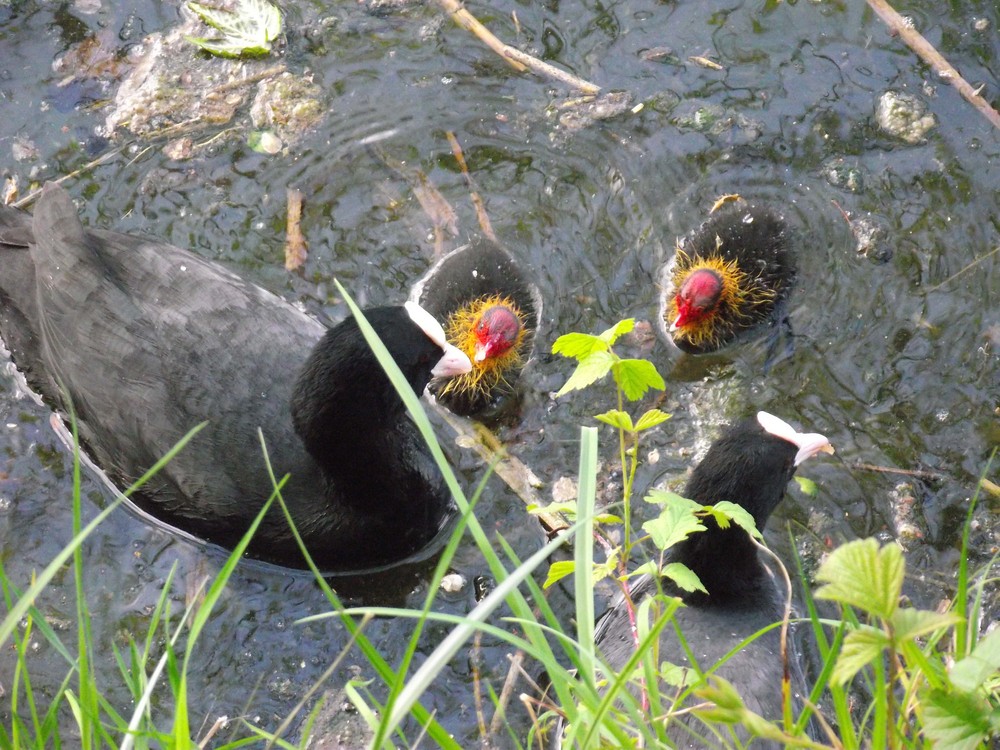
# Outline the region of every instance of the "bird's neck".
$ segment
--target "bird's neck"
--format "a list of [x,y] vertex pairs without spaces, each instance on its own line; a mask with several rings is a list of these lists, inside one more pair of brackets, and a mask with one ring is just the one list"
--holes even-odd
[[728,604],[752,596],[771,576],[759,559],[757,548],[746,531],[734,525],[726,529],[720,528],[709,518],[706,531],[693,534],[676,546],[673,559],[686,565],[697,575],[708,592],[707,596],[700,592],[683,596],[686,603],[696,605],[701,603]]

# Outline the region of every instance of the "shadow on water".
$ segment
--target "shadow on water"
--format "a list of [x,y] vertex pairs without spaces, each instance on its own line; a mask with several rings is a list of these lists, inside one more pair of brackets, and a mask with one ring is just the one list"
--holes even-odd
[[[670,3],[642,0],[609,6],[572,2],[473,7],[500,37],[610,90],[630,91],[634,106],[613,119],[573,129],[559,115],[572,94],[551,82],[513,71],[432,5],[369,4],[285,7],[287,35],[275,59],[315,85],[321,118],[273,156],[256,152],[247,143],[249,99],[238,106],[233,120],[189,133],[191,152],[184,158],[173,136],[104,131],[119,83],[133,68],[150,32],[168,33],[181,18],[178,7],[161,3],[48,5],[25,1],[0,7],[0,166],[22,186],[73,172],[109,144],[124,146],[122,156],[68,182],[86,225],[149,233],[219,261],[328,321],[347,314],[330,281],[338,277],[361,304],[398,303],[434,260],[435,230],[413,182],[375,155],[372,145],[435,187],[456,213],[442,237],[448,250],[481,233],[469,192],[444,133],[454,132],[500,241],[531,268],[545,302],[536,361],[526,370],[519,419],[498,427],[500,438],[544,481],[543,494],[576,471],[578,428],[609,407],[610,390],[553,400],[571,365],[545,353],[561,332],[602,330],[624,316],[652,322],[658,313],[656,280],[677,239],[700,225],[717,196],[733,192],[780,207],[797,236],[799,276],[788,303],[795,349],[764,372],[768,342],[758,339],[706,358],[686,357],[656,340],[627,342],[669,377],[661,407],[675,416],[646,443],[636,488],[683,485],[684,473],[730,418],[760,407],[832,439],[838,455],[807,467],[818,494],[791,493],[775,516],[769,542],[788,560],[787,525],[808,561],[836,542],[873,534],[901,540],[918,574],[907,593],[930,608],[950,589],[967,498],[1000,434],[999,256],[1000,135],[868,16],[863,3]],[[238,566],[203,637],[189,690],[196,721],[240,715],[272,730],[334,660],[348,637],[336,619],[296,623],[329,607],[309,574],[250,562]],[[71,456],[49,425],[50,412],[23,394],[5,358],[0,378],[0,541],[6,574],[23,584],[67,543],[70,534]],[[108,686],[120,684],[111,646],[142,634],[172,564],[180,576],[169,596],[177,612],[202,579],[219,571],[225,556],[121,510],[84,547],[98,668]],[[995,92],[1000,10],[983,5],[974,18],[934,3],[919,12],[920,28],[967,77]],[[462,651],[427,697],[444,725],[464,747],[479,741],[473,702],[473,661],[484,683],[498,690],[508,671],[505,646],[484,636],[478,655]],[[422,607],[433,559],[377,576],[331,583],[349,601]],[[543,542],[519,499],[494,477],[476,513],[486,531],[501,532],[523,558]],[[921,142],[906,143],[879,130],[873,115],[878,97],[892,88],[917,94],[937,120]],[[283,271],[286,187],[303,190],[310,257],[301,276]],[[473,544],[462,542],[452,566],[468,582],[461,591],[437,593],[436,608],[461,615],[476,605],[476,583],[490,576]],[[75,612],[72,576],[57,578],[38,605],[56,631],[71,637]],[[402,619],[376,619],[365,632],[391,664],[397,661],[414,625]],[[31,661],[35,690],[55,690],[66,674],[63,659],[41,639]],[[466,488],[475,487],[485,468],[442,427],[439,432]],[[998,527],[985,502],[977,515],[974,560],[986,561]],[[112,493],[90,472],[84,478],[85,513],[94,516]],[[601,499],[617,498],[612,441],[604,436]],[[354,654],[329,683],[374,676]],[[447,629],[432,623],[421,636],[418,652],[428,654]],[[85,74],[53,71],[53,60],[69,53]],[[553,605],[567,614],[569,598],[557,590]],[[2,652],[0,674],[9,673],[12,653]]]

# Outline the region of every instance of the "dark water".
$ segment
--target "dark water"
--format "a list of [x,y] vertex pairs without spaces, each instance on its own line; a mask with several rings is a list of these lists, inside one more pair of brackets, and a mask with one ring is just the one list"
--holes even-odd
[[[553,82],[514,72],[431,4],[377,11],[352,3],[284,7],[287,37],[279,57],[295,75],[310,74],[319,87],[324,116],[312,132],[273,157],[246,146],[245,117],[192,134],[198,145],[237,126],[181,161],[163,154],[165,141],[103,132],[120,72],[114,65],[77,78],[53,70],[52,61],[93,36],[122,59],[150,33],[171,29],[181,13],[172,3],[0,4],[0,169],[20,182],[58,178],[123,143],[123,154],[67,183],[89,225],[151,233],[215,259],[322,316],[337,319],[346,311],[330,284],[336,276],[364,303],[399,302],[433,259],[433,226],[408,182],[363,143],[374,139],[387,156],[423,172],[457,211],[458,243],[478,232],[474,209],[444,133],[456,133],[499,239],[533,269],[546,303],[538,359],[525,375],[526,395],[520,421],[499,431],[508,446],[547,483],[575,472],[578,426],[613,403],[610,389],[553,401],[571,365],[543,353],[560,332],[600,330],[626,315],[650,321],[656,314],[656,272],[678,237],[700,224],[716,195],[735,192],[782,207],[799,236],[800,280],[790,303],[795,352],[764,373],[765,343],[755,342],[706,360],[684,358],[661,343],[637,350],[669,377],[664,407],[675,417],[645,445],[655,459],[641,469],[639,485],[677,480],[723,421],[758,407],[830,437],[839,453],[803,469],[820,487],[815,498],[793,491],[773,524],[772,543],[787,554],[784,526],[789,521],[802,550],[868,535],[895,539],[906,519],[917,531],[907,541],[911,596],[929,607],[948,594],[970,491],[1000,437],[1000,255],[989,255],[1000,243],[1000,133],[887,32],[862,2],[509,2],[469,7],[503,39],[610,90],[628,91],[643,108],[572,132],[559,122],[558,105],[576,94]],[[199,646],[190,688],[193,722],[240,715],[272,729],[338,654],[347,638],[339,624],[294,622],[326,608],[316,584],[297,572],[250,564],[239,568]],[[70,537],[71,456],[49,424],[50,412],[22,394],[7,360],[0,378],[0,534],[7,575],[24,587]],[[173,607],[180,612],[188,589],[220,568],[222,554],[176,538],[122,509],[86,544],[87,588],[104,683],[127,711],[110,648],[142,635],[171,564],[179,564]],[[994,2],[924,2],[911,8],[919,30],[994,102],[1000,85],[1000,14]],[[477,741],[469,652],[463,652],[424,701],[464,746]],[[918,95],[938,124],[914,146],[878,130],[874,116],[877,99],[889,89]],[[483,527],[504,533],[523,557],[543,541],[515,495],[494,480],[479,510]],[[286,189],[290,184],[304,191],[310,258],[301,278],[282,269]],[[355,601],[419,604],[428,574],[419,567],[346,592]],[[58,577],[38,605],[72,641],[73,589],[69,574]],[[29,659],[36,692],[54,691],[68,667],[42,639]],[[397,661],[411,623],[380,619],[367,632],[391,664]],[[997,546],[996,502],[983,499],[973,559],[982,564]],[[480,669],[497,690],[507,672],[506,648],[485,638]],[[863,256],[840,209],[880,230],[874,252]],[[454,567],[470,581],[488,571],[471,543],[461,548]],[[475,604],[472,587],[439,597],[439,609],[460,614]],[[91,518],[112,494],[90,473],[83,484]],[[448,450],[471,488],[483,467],[452,444]],[[329,684],[339,687],[363,660],[352,656]],[[0,683],[9,685],[12,654],[0,652]],[[856,468],[858,462],[922,473],[903,475]],[[430,627],[420,649],[429,653],[445,631]],[[913,496],[912,518],[901,519],[896,498]],[[602,432],[602,454],[611,468],[615,442]],[[711,57],[725,70],[700,67],[691,56]]]

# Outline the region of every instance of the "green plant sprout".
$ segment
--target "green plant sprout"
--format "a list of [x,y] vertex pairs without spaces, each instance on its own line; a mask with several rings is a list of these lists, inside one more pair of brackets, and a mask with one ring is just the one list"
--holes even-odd
[[266,56],[271,50],[271,43],[280,35],[282,28],[281,14],[278,8],[265,0],[238,0],[235,9],[231,11],[212,7],[190,0],[186,6],[207,24],[220,32],[219,36],[212,38],[185,36],[185,39],[213,55],[230,58],[243,56],[256,57]]

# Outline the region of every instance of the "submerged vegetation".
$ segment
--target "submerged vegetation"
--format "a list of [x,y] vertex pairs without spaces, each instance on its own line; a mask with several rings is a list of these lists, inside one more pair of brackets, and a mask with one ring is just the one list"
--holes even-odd
[[[728,727],[740,725],[752,735],[802,747],[943,747],[973,750],[1000,735],[1000,631],[979,632],[984,587],[994,581],[993,564],[980,571],[967,568],[968,525],[951,609],[936,613],[899,605],[906,568],[899,546],[860,539],[832,552],[815,577],[823,586],[804,600],[820,657],[808,704],[821,717],[822,739],[811,739],[802,734],[811,709],[776,726],[749,711],[733,687],[721,679],[680,679],[653,659],[658,632],[669,625],[680,600],[661,596],[641,603],[640,609],[659,608],[657,618],[638,617],[637,652],[621,674],[609,673],[594,650],[594,583],[605,576],[623,582],[649,566],[628,567],[641,541],[662,550],[697,530],[706,512],[739,524],[758,535],[738,506],[702,507],[656,490],[646,498],[662,508],[659,517],[644,524],[642,540],[630,529],[629,512],[641,433],[668,420],[667,414],[651,408],[634,420],[622,407],[664,383],[649,362],[619,358],[612,346],[633,324],[626,320],[597,336],[572,333],[557,340],[554,350],[578,360],[578,367],[560,393],[594,384],[610,372],[617,388],[617,407],[596,417],[617,430],[625,483],[622,519],[596,511],[597,429],[581,427],[578,502],[559,509],[576,513],[576,523],[524,561],[501,538],[491,540],[472,512],[484,485],[468,500],[452,474],[418,399],[364,320],[363,330],[403,397],[449,483],[463,516],[438,561],[423,609],[344,608],[316,567],[311,568],[331,607],[326,617],[339,617],[352,636],[344,651],[357,647],[383,683],[350,682],[344,692],[370,727],[370,746],[461,746],[420,702],[424,692],[465,644],[482,634],[498,638],[534,661],[533,675],[544,669],[549,688],[521,696],[530,720],[511,718],[507,697],[490,692],[495,714],[490,730],[481,722],[484,743],[491,731],[501,731],[515,748],[552,746],[556,724],[565,728],[562,747],[667,747],[666,726],[685,695],[697,696],[699,717],[724,738]],[[191,747],[211,742],[220,724],[194,734],[186,678],[196,661],[201,632],[253,533],[251,528],[208,587],[181,613],[171,611],[169,596],[176,568],[167,577],[160,600],[149,615],[146,634],[114,652],[131,705],[112,702],[122,689],[98,677],[82,572],[87,564],[82,548],[87,537],[122,501],[111,504],[86,526],[81,525],[80,455],[74,452],[73,541],[30,582],[13,582],[0,567],[6,613],[0,623],[0,646],[17,652],[16,670],[3,678],[11,708],[11,725],[0,728],[1,748],[82,747]],[[467,530],[493,572],[497,586],[463,618],[435,611],[435,596]],[[317,684],[275,731],[243,719],[242,739],[214,746],[306,747],[321,701],[304,709]],[[76,643],[65,643],[34,605],[43,590],[70,560],[76,584]],[[413,634],[399,664],[390,666],[363,633],[368,617],[402,616],[414,620]],[[28,662],[29,643],[40,634],[66,661],[66,678],[51,697],[34,691]],[[572,539],[573,561],[551,564],[546,585],[571,575],[575,602],[573,626],[560,622],[535,577],[556,549]],[[594,562],[594,531],[614,522],[626,528],[622,547],[605,544],[605,562]],[[448,625],[448,635],[414,668],[419,636],[432,622]],[[197,428],[124,495],[135,491],[188,441]],[[698,586],[691,572],[663,570],[682,586]],[[820,614],[816,599],[841,606],[840,619]],[[641,693],[628,689],[635,673],[649,676]],[[271,502],[283,504],[280,479],[276,478]],[[166,689],[171,700],[150,701],[154,691]],[[667,693],[659,689],[660,680],[676,685]]]

